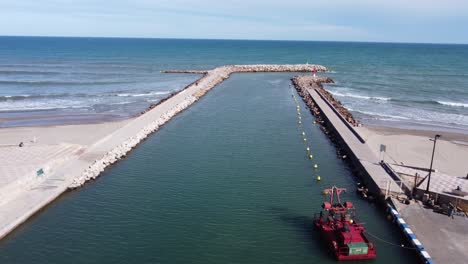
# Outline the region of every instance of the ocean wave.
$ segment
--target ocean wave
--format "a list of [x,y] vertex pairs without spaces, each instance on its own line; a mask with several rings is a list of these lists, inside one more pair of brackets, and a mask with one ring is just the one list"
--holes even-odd
[[419,123],[430,124],[435,123],[449,125],[459,125],[468,126],[468,117],[467,115],[451,113],[445,113],[412,108],[414,109],[404,111],[400,110],[394,110],[390,113],[386,113],[374,111],[358,110],[353,110],[353,112],[367,115],[379,120],[386,121],[392,120],[395,121],[402,121]]
[[102,97],[138,97],[153,96],[169,94],[172,91],[157,91],[142,93],[126,93],[122,91],[117,91],[119,92],[114,92],[98,94],[83,94],[85,93],[77,94],[68,93],[50,94],[46,94],[32,95],[28,94],[20,95],[0,95],[0,101],[11,101],[32,100],[49,99],[70,98],[84,98],[91,97],[89,98]]
[[0,96],[0,102],[5,101],[13,101],[30,100],[51,99],[56,99],[60,98],[73,97],[77,98],[82,97],[94,97],[97,95],[85,94],[76,94],[62,93],[60,94],[49,94],[31,95],[27,94],[21,95],[8,95]]
[[468,107],[468,103],[451,102],[449,101],[435,101],[439,104],[448,106],[457,107]]
[[134,101],[121,101],[123,102],[108,103],[105,105],[119,105],[132,104],[136,102]]
[[70,82],[64,81],[18,81],[0,80],[0,85],[25,85],[36,86],[57,85],[67,86],[80,85],[101,85],[116,84],[131,83],[133,82],[113,81],[101,81],[83,82],[79,81],[75,82],[71,81]]
[[396,115],[390,115],[379,113],[372,112],[360,110],[353,110],[351,111],[361,113],[363,114],[377,117],[393,119],[404,120],[410,120],[410,118]]
[[39,105],[34,105],[14,106],[0,107],[0,111],[33,111],[46,110],[67,109],[85,109],[88,107],[84,106],[76,106],[56,105],[53,106],[49,105],[41,104]]
[[130,93],[122,93],[116,94],[116,96],[123,97],[142,97],[146,96],[161,95],[168,94],[171,92],[169,91],[155,91],[157,92],[140,93],[136,94]]
[[8,95],[0,96],[0,101],[10,101],[21,100],[37,98],[46,97],[45,95],[29,95],[25,94],[27,95]]
[[42,71],[36,71],[18,70],[0,70],[0,75],[56,75],[60,74],[60,72]]
[[329,89],[329,92],[333,95],[341,97],[348,97],[360,99],[370,100],[387,101],[392,100],[392,98],[384,97],[379,97],[365,96],[356,94],[348,93],[342,93],[334,91],[330,91]]

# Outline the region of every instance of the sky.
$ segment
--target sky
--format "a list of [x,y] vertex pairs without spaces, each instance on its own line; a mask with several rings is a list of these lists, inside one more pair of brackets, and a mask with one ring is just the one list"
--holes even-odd
[[155,0],[0,0],[0,35],[15,36],[63,36],[108,37],[177,38],[226,39],[289,40],[347,41],[441,43],[468,43],[468,0],[322,0],[318,1],[306,0]]

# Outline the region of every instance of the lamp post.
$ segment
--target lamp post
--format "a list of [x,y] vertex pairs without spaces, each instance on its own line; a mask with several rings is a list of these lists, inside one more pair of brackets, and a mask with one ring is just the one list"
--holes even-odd
[[428,180],[426,189],[425,193],[429,193],[429,189],[431,177],[433,161],[434,157],[435,150],[437,139],[441,137],[441,135],[437,134],[434,137],[434,139],[428,139],[434,142],[432,154],[431,160],[429,173],[428,176]]

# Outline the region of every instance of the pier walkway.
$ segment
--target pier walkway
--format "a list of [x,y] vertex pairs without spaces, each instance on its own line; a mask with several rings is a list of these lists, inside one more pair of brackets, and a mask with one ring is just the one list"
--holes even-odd
[[[331,105],[324,100],[315,86],[315,81],[313,79],[302,82],[308,85],[300,88],[306,89],[307,93],[309,94],[328,120],[329,124],[333,126],[337,133],[337,134],[346,145],[351,155],[354,156],[356,161],[358,161],[358,167],[361,167],[373,182],[375,190],[376,186],[384,196],[386,190],[388,189],[389,193],[393,193],[397,194],[402,193],[401,187],[397,185],[394,180],[382,167],[379,162],[378,157],[375,156],[367,144],[363,140],[355,130],[357,128],[351,128],[341,116],[340,118],[338,111],[334,110],[332,105]],[[303,76],[298,78],[314,78],[311,76]]]

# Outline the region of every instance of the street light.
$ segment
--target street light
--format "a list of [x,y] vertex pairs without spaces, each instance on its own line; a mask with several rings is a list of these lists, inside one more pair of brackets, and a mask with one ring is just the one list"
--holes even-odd
[[437,139],[441,137],[441,135],[437,134],[434,137],[434,139],[428,139],[434,142],[432,154],[430,166],[428,177],[428,180],[426,189],[425,193],[429,193],[429,189],[431,176],[433,162],[435,150],[435,146],[436,146]]

